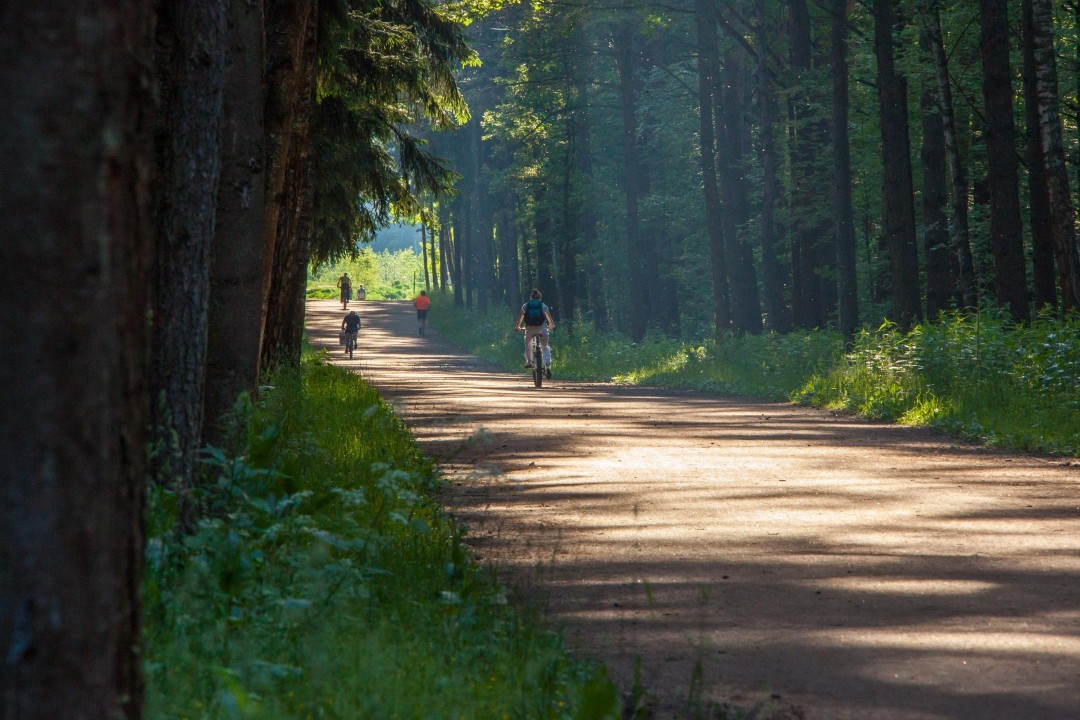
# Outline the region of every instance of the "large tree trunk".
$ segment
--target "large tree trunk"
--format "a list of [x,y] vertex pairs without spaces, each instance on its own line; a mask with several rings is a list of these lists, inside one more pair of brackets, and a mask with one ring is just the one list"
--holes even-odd
[[838,273],[839,329],[846,338],[852,337],[859,323],[856,260],[856,247],[851,190],[851,171],[849,129],[849,100],[847,46],[848,23],[847,12],[847,0],[833,0],[832,6],[830,54],[833,82],[832,138],[834,185],[833,189]]
[[1080,309],[1080,260],[1078,256],[1075,227],[1075,213],[1071,203],[1068,178],[1063,145],[1053,38],[1053,7],[1050,0],[1032,0],[1032,13],[1034,56],[1038,95],[1039,126],[1046,169],[1051,221],[1057,268],[1061,287],[1062,307],[1066,312]]
[[[270,368],[279,364],[294,365],[299,362],[302,341],[304,296],[310,248],[310,229],[313,195],[313,174],[310,129],[314,109],[317,2],[304,0],[289,0],[269,6],[275,10],[267,16],[269,61],[266,136],[268,144],[267,207],[267,245],[269,273],[262,352],[262,368]],[[274,88],[275,76],[284,84]]]
[[1046,164],[1041,141],[1039,104],[1034,45],[1034,24],[1031,0],[1022,0],[1022,20],[1023,82],[1026,128],[1026,150],[1028,177],[1029,212],[1032,240],[1033,300],[1035,309],[1057,306],[1057,298],[1054,253],[1054,245]]
[[[156,125],[158,165],[160,176],[157,217],[157,253],[155,258],[151,393],[156,451],[153,471],[158,481],[172,485],[184,498],[193,481],[202,429],[210,266],[220,165],[220,139],[226,46],[226,0],[201,0],[180,4],[162,3],[158,14],[156,63],[161,106]],[[191,508],[182,502],[185,516]]]
[[758,26],[757,36],[758,50],[757,84],[761,119],[759,132],[762,158],[761,245],[762,255],[762,276],[767,329],[777,332],[787,332],[791,327],[791,315],[786,299],[788,284],[787,270],[779,257],[779,244],[776,229],[776,209],[782,193],[776,144],[776,127],[778,120],[778,107],[767,64],[769,43],[768,39],[769,25],[765,0],[757,0]]
[[957,291],[961,305],[967,309],[975,309],[978,304],[977,289],[969,234],[968,205],[969,194],[965,167],[960,153],[954,107],[946,53],[944,47],[937,0],[924,1],[920,14],[933,58],[939,109],[941,116],[945,141],[945,148],[951,188],[950,199],[953,215],[953,252],[955,260],[950,263],[956,267]]
[[78,3],[40,0],[5,4],[0,14],[0,95],[5,101],[5,121],[0,130],[0,453],[0,645],[0,715],[15,720],[63,720],[136,719],[142,716],[141,589],[144,496],[147,471],[150,283],[152,278],[153,212],[149,178],[153,164],[152,112],[153,16],[150,3]]
[[1013,114],[1007,0],[979,0],[980,16],[980,49],[982,57],[985,118],[984,126],[990,200],[991,243],[995,262],[995,291],[998,305],[1008,308],[1015,320],[1026,320],[1030,314],[1027,298],[1025,260],[1023,251],[1016,148]]
[[714,127],[715,89],[714,69],[718,64],[718,44],[714,4],[708,0],[695,0],[695,7],[698,53],[698,88],[700,143],[706,217],[706,227],[709,239],[710,261],[713,295],[715,332],[718,339],[730,329],[731,321],[727,279],[728,275],[722,225],[722,219],[716,165],[716,143]]
[[225,117],[222,135],[222,173],[219,191],[213,260],[211,264],[203,441],[217,446],[226,442],[221,421],[243,391],[253,393],[258,385],[265,306],[265,196],[264,99],[263,78],[265,60],[263,4],[240,0],[229,0],[229,50],[225,78]]
[[909,327],[921,320],[913,186],[908,125],[906,81],[895,66],[893,35],[897,26],[895,0],[874,0],[873,9],[884,172],[885,235],[890,261],[892,304],[892,319],[901,327]]

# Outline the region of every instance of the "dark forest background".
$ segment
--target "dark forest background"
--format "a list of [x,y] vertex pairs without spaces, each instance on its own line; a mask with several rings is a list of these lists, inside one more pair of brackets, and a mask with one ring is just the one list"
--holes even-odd
[[849,335],[860,325],[890,318],[905,327],[948,311],[997,304],[1019,321],[1041,308],[1075,309],[1080,301],[1071,186],[1080,174],[1077,122],[1078,69],[1077,4],[1062,2],[986,0],[965,2],[702,0],[658,3],[539,3],[510,5],[470,26],[469,35],[483,62],[459,76],[473,115],[464,128],[434,138],[435,147],[461,175],[456,194],[431,207],[446,271],[432,269],[436,284],[448,275],[458,304],[483,308],[518,302],[523,289],[538,285],[564,321],[624,331],[639,341],[650,328],[683,338],[833,326]]

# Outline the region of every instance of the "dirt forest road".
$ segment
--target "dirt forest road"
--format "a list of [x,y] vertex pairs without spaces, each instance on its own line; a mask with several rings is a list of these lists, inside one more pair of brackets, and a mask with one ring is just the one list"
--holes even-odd
[[342,314],[338,302],[312,300],[307,309],[313,342],[331,347],[334,360],[374,381],[453,481],[452,510],[467,523],[478,555],[503,567],[505,579],[543,601],[551,620],[578,652],[605,661],[624,690],[631,688],[637,661],[657,717],[685,717],[694,684],[702,697],[763,710],[757,717],[821,720],[1074,720],[1080,717],[1080,467],[1067,460],[1004,454],[967,446],[915,429],[874,424],[787,405],[594,384],[554,380],[538,391],[523,373],[505,373],[459,351],[430,329],[420,337],[408,303],[361,303],[363,327],[357,359],[344,362],[335,341]]

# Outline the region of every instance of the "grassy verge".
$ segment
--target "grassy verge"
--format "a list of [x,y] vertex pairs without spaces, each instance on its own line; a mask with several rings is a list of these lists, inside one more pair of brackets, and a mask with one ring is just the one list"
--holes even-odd
[[617,700],[602,671],[569,658],[557,637],[511,601],[490,573],[477,567],[462,544],[461,532],[434,501],[439,479],[403,425],[363,380],[308,355],[298,373],[277,377],[250,411],[250,434],[242,457],[211,456],[203,500],[209,512],[189,536],[175,535],[175,498],[158,488],[150,493],[146,583],[147,717],[167,719],[238,718],[592,718],[615,716]]
[[[721,342],[688,343],[655,336],[636,346],[623,336],[580,333],[571,338],[556,333],[552,338],[554,371],[560,378],[707,390],[727,394],[786,400],[882,419],[932,427],[999,447],[1080,455],[1080,323],[1043,316],[1019,328],[991,311],[975,315],[956,315],[903,333],[887,323],[874,331],[863,331],[848,348],[837,333],[822,331],[726,338]],[[476,313],[455,309],[449,298],[436,296],[430,320],[441,332],[467,350],[512,369],[522,362],[520,337],[512,332],[513,317],[503,314],[478,319]]]

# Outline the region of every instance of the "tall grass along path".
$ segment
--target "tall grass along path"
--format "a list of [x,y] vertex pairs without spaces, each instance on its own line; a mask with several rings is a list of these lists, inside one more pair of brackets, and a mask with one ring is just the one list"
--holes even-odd
[[1062,720],[1080,715],[1080,468],[1068,460],[1013,455],[960,444],[921,429],[877,424],[783,404],[554,380],[539,393],[518,374],[502,372],[442,341],[435,329],[418,338],[409,303],[365,303],[359,351],[351,362],[335,347],[341,312],[331,300],[308,303],[308,325],[313,344],[326,346],[339,363],[363,373],[397,409],[452,482],[446,501],[470,530],[471,543],[481,557],[502,567],[511,583],[544,603],[551,622],[564,629],[570,646],[605,662],[622,687],[647,697],[658,717],[690,717],[713,702],[776,707],[775,717],[876,720],[947,718]]

